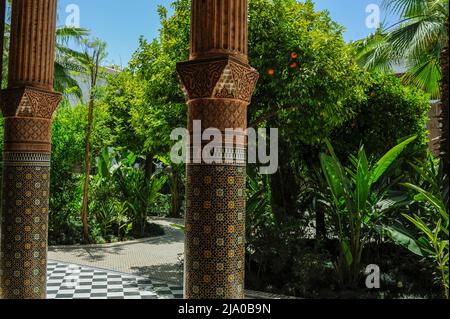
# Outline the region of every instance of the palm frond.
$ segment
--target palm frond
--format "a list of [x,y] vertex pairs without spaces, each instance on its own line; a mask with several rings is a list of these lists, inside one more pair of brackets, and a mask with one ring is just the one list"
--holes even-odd
[[354,43],[357,53],[357,58],[359,65],[371,71],[377,70],[379,71],[388,72],[392,71],[393,67],[397,59],[394,55],[395,53],[390,45],[386,40],[385,35],[380,32],[371,36],[368,38]]
[[428,6],[429,1],[425,0],[383,0],[382,6],[389,12],[395,15],[398,15],[404,17],[412,17],[420,14],[425,11]]
[[411,53],[416,52],[422,52],[427,51],[434,46],[439,45],[443,29],[443,25],[442,20],[440,20],[435,17],[416,17],[418,18],[411,19],[407,22],[401,25],[400,25],[388,34],[386,41],[392,45],[392,50],[400,53],[401,51],[406,56]]
[[64,27],[57,28],[56,32],[57,40],[58,43],[67,46],[70,41],[74,41],[74,43],[79,44],[81,43],[82,39],[90,35],[90,31],[88,29],[72,27],[68,26],[64,26]]
[[55,68],[54,73],[55,77],[54,84],[55,90],[62,93],[66,93],[68,95],[75,95],[78,99],[82,100],[82,92],[77,81],[73,77],[70,70],[65,66],[55,61]]
[[431,55],[426,55],[409,60],[408,70],[403,78],[406,84],[411,84],[418,87],[426,92],[430,94],[433,99],[438,99],[440,95],[440,85],[441,77],[440,60]]
[[360,43],[357,52],[358,63],[370,70],[392,71],[391,66],[397,64],[403,64],[407,66],[407,71],[404,77],[405,83],[414,85],[424,90],[434,98],[439,97],[441,75],[440,66],[441,53],[444,47],[448,45],[448,33],[444,23],[448,18],[448,0],[384,0],[383,5],[389,14],[400,16],[400,21],[392,26]]

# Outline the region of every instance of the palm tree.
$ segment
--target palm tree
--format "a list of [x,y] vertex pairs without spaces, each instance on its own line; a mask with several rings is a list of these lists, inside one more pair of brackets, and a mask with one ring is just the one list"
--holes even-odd
[[448,110],[449,105],[448,84],[448,66],[449,62],[448,49],[448,0],[384,0],[383,4],[389,13],[400,16],[401,21],[385,29],[381,28],[367,39],[355,43],[358,53],[358,59],[361,65],[370,70],[379,70],[392,72],[395,65],[405,65],[407,70],[403,77],[404,83],[414,85],[429,93],[432,98],[440,98],[443,110],[442,121],[443,134],[441,140],[441,152],[446,174],[449,175],[448,164],[449,159],[448,132],[449,115]]
[[89,202],[88,198],[90,175],[91,149],[91,137],[93,125],[95,103],[97,96],[97,87],[98,81],[102,74],[103,69],[101,65],[104,60],[107,56],[106,49],[106,43],[98,39],[91,41],[86,39],[82,43],[84,47],[84,51],[78,57],[77,65],[80,66],[82,72],[88,75],[90,89],[88,107],[88,119],[85,143],[85,171],[83,195],[82,206],[82,212],[83,234],[85,242],[89,242],[88,213],[88,206]]

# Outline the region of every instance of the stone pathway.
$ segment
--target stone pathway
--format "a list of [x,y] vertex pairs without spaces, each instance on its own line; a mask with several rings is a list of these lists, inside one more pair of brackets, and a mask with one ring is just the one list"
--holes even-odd
[[122,273],[164,281],[165,282],[181,285],[183,281],[183,266],[179,259],[184,250],[184,233],[179,229],[172,227],[173,224],[183,225],[183,220],[155,219],[151,221],[160,225],[165,229],[166,234],[160,237],[115,244],[103,245],[56,247],[50,247],[49,252],[48,259],[65,263],[87,266],[115,271]]
[[[96,298],[103,299],[117,298],[124,299],[163,299],[182,298],[183,274],[183,265],[180,257],[184,250],[184,232],[172,225],[183,225],[183,220],[165,219],[153,219],[152,222],[161,225],[165,230],[166,235],[159,237],[114,244],[100,245],[50,247],[48,255],[49,263],[48,299]],[[288,297],[252,291],[246,291],[247,299],[283,299]]]

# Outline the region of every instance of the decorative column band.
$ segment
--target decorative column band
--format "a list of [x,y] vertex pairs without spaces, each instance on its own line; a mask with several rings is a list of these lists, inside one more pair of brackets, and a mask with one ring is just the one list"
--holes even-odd
[[246,153],[247,149],[243,144],[242,146],[236,145],[226,145],[216,149],[214,154],[211,154],[206,162],[202,156],[203,147],[193,146],[189,146],[191,156],[189,164],[212,164],[222,166],[222,165],[226,166],[230,165],[241,166],[246,166]]
[[11,36],[9,62],[9,76],[8,87],[12,88],[26,85],[36,87],[52,90],[53,86],[54,70],[55,39],[56,21],[56,0],[14,0],[12,3],[12,12],[20,12],[20,14],[12,14],[11,19]]
[[47,153],[29,153],[3,152],[3,164],[7,166],[21,166],[25,165],[28,166],[32,166],[45,167],[50,166],[51,160],[51,154]]
[[245,166],[229,165],[199,165],[193,164],[187,166],[187,213],[186,217],[185,270],[185,298],[190,299],[242,299],[244,295],[245,249],[245,205],[246,171]]
[[247,18],[248,13],[247,4],[247,0],[192,0],[191,43],[191,59],[207,58],[217,56],[232,55],[247,63]]
[[[199,120],[203,129],[212,128],[216,128],[223,132],[227,129],[234,128],[247,128],[247,110],[248,102],[238,100],[226,99],[197,99],[189,102],[188,105],[188,116],[193,119]],[[189,122],[187,127],[191,133],[193,129],[193,122]]]
[[0,94],[0,104],[5,121],[4,134],[4,151],[8,152],[51,153],[51,127],[52,117],[61,99],[61,94],[30,87],[21,88],[4,90]]
[[[177,70],[185,96],[190,105],[194,99],[216,99],[237,100],[249,104],[255,87],[259,77],[259,73],[247,64],[232,56],[221,57],[208,59],[197,59],[177,64]],[[224,101],[220,103],[226,103],[229,101]]]

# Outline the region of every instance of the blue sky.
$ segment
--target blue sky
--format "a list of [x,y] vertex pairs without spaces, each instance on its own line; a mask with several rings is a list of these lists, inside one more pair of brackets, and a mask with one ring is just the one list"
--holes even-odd
[[[68,14],[64,10],[71,4],[77,4],[80,10],[80,26],[92,30],[92,35],[108,42],[108,63],[126,66],[131,56],[138,46],[138,39],[142,35],[149,39],[157,37],[159,26],[157,11],[158,5],[169,6],[172,0],[130,0],[126,1],[120,0],[59,0],[59,25],[64,25]],[[348,41],[362,38],[375,31],[366,27],[366,19],[369,14],[365,11],[369,4],[380,4],[382,0],[315,0],[316,8],[320,10],[328,10],[332,18],[346,28],[345,39]]]

